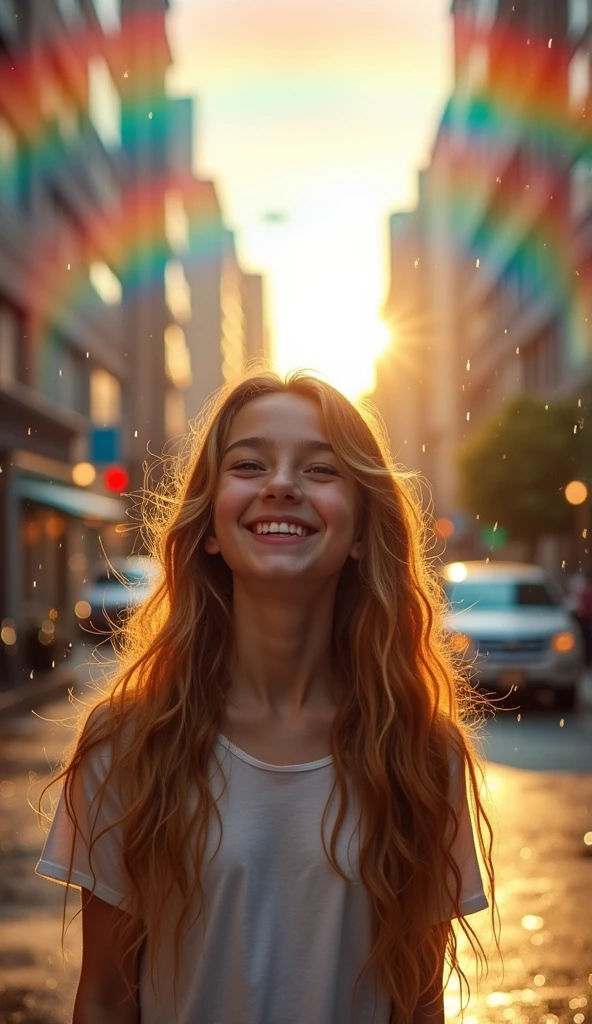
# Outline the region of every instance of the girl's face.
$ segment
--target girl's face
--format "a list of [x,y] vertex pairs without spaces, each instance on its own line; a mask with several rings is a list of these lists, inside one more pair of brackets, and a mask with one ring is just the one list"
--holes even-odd
[[355,482],[338,460],[328,440],[320,408],[314,400],[291,393],[264,395],[246,404],[235,416],[225,442],[214,502],[213,529],[206,541],[206,550],[211,554],[220,553],[235,575],[263,580],[287,580],[306,577],[318,579],[338,576],[348,557],[359,558],[360,546],[358,535],[359,504]]

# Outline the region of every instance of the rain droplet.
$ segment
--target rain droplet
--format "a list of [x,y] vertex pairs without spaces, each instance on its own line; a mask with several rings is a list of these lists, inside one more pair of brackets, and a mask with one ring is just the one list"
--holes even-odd
[[516,354],[519,355],[520,351],[519,345],[516,349]]
[[34,677],[34,670],[32,670],[30,674],[30,679],[33,679]]
[[559,724],[560,727],[564,727],[565,721],[564,719],[560,719]]
[[31,435],[32,431],[31,427],[29,427],[27,432],[29,436]]
[[467,412],[466,417],[467,421],[471,420],[470,419],[470,412]]
[[416,258],[414,261],[414,266],[416,270],[419,266],[419,258]]
[[480,260],[478,257],[476,260],[476,268],[479,268],[480,266]]
[[152,119],[153,118],[153,114],[151,110],[148,115],[149,119]]
[[69,262],[67,265],[68,272],[71,268],[71,264]]
[[517,721],[520,722],[521,720],[521,715],[519,712],[517,716]]
[[552,47],[552,43],[553,41],[551,37],[548,41],[548,48],[551,49]]
[[136,438],[138,437],[138,433],[137,429],[134,433],[134,437]]
[[467,360],[466,368],[468,372],[469,371],[471,367],[470,362],[470,360]]

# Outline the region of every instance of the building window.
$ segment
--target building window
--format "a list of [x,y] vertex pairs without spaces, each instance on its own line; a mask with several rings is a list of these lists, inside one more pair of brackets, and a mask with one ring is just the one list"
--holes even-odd
[[489,27],[494,22],[497,12],[498,4],[498,0],[476,0],[475,5],[475,20],[480,26]]
[[0,303],[0,384],[18,380],[18,349],[20,330],[19,315],[8,306]]
[[78,352],[68,345],[60,335],[54,331],[47,335],[42,345],[38,368],[38,390],[47,398],[65,408],[87,416],[89,411],[89,391],[85,364]]
[[182,194],[177,190],[168,190],[165,194],[165,230],[168,242],[173,250],[177,252],[187,250],[189,246],[189,222]]
[[592,153],[578,157],[572,166],[570,172],[570,205],[572,217],[578,220],[585,216],[592,206]]
[[568,27],[570,35],[575,36],[581,35],[586,29],[590,21],[590,13],[589,0],[569,0],[568,15]]
[[16,132],[8,120],[0,115],[0,200],[12,206],[18,206],[21,196],[19,166],[19,140]]
[[177,388],[185,389],[191,386],[192,381],[191,356],[186,343],[185,333],[178,324],[171,324],[166,328],[164,337],[165,345],[165,371],[168,378]]
[[590,92],[590,53],[582,48],[576,51],[569,64],[568,78],[569,86],[569,104],[572,109],[579,112],[587,103]]
[[169,260],[165,267],[165,296],[168,307],[173,317],[180,323],[187,323],[191,318],[192,313],[191,300],[191,290],[182,265],[178,260]]
[[55,126],[65,142],[70,141],[79,134],[79,115],[76,105],[65,87],[58,70],[55,66],[48,65],[42,76],[40,88],[40,103],[42,114],[46,121]]
[[103,261],[94,261],[90,264],[89,271],[89,275],[91,283],[99,296],[106,305],[116,305],[121,303],[122,297],[122,287],[120,279],[116,276],[107,263]]
[[46,199],[44,214],[44,225],[47,236],[51,241],[54,256],[64,271],[74,273],[81,271],[86,258],[86,246],[83,226],[78,218],[56,190],[50,190]]
[[21,11],[21,18],[19,21],[19,12],[17,9],[17,0],[0,0],[0,34],[4,34],[8,38],[14,42],[17,42],[22,34],[22,8]]
[[82,10],[80,0],[58,0],[58,6],[65,22],[70,25],[75,25],[82,21]]
[[88,70],[88,107],[90,119],[106,149],[117,149],[121,144],[121,97],[109,70],[107,63],[103,57],[94,57],[89,61]]
[[111,427],[120,423],[121,417],[121,386],[119,380],[108,372],[102,369],[96,369],[91,372],[90,385],[90,414],[93,425],[100,427]]
[[165,431],[168,440],[185,434],[187,430],[187,421],[184,395],[180,391],[175,388],[169,387],[166,392],[165,397]]
[[119,31],[121,27],[121,0],[92,0],[95,11],[102,28],[105,33],[115,33]]

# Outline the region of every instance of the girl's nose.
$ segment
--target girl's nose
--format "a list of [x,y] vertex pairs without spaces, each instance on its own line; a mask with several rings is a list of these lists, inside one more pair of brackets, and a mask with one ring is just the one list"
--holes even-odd
[[284,469],[278,467],[277,471],[273,473],[266,483],[263,489],[263,497],[268,500],[280,500],[284,499],[301,500],[301,490],[298,484],[297,479],[291,471]]

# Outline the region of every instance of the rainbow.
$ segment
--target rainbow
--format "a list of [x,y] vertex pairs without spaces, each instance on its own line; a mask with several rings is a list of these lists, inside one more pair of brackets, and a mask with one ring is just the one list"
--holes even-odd
[[[182,258],[186,265],[198,265],[219,257],[222,222],[213,184],[195,179],[187,170],[187,174],[163,173],[123,186],[121,196],[109,205],[96,207],[81,225],[85,253],[98,260],[105,260],[123,283],[127,294],[161,284],[165,264],[170,255],[163,215],[163,198],[170,189],[182,192],[191,245]],[[122,139],[132,138],[138,122],[145,121],[150,147],[157,153],[166,154],[168,102],[161,90],[162,72],[168,62],[168,51],[164,49],[162,15],[144,13],[125,19],[120,34],[104,36],[100,31],[80,30],[73,43],[82,64],[95,55],[106,55],[117,76],[122,95]],[[0,93],[11,96],[10,113],[33,163],[46,179],[66,163],[73,173],[89,159],[81,136],[64,143],[54,126],[43,119],[34,98],[45,68],[60,65],[64,42],[57,37],[43,52],[0,63]],[[42,332],[45,324],[57,322],[65,309],[84,309],[94,295],[88,272],[88,256],[76,263],[75,255],[80,246],[66,228],[50,238],[39,237],[30,265],[31,290],[30,304]],[[161,48],[154,56],[155,41]]]
[[[467,140],[458,151],[454,122],[457,101],[448,105],[436,145],[434,202],[447,210],[453,229],[452,241],[466,276],[487,272],[488,256],[514,228],[518,233],[521,220],[530,205],[539,210],[516,258],[504,269],[504,280],[531,295],[546,295],[561,312],[572,366],[579,366],[591,353],[592,273],[578,256],[566,211],[564,157],[582,155],[592,158],[592,135],[585,116],[568,116],[565,92],[566,71],[571,54],[555,40],[522,33],[505,25],[475,39],[474,28],[457,19],[459,49],[474,43],[486,45],[492,62],[488,83],[467,103],[463,114]],[[150,288],[160,281],[169,252],[163,225],[163,194],[170,189],[182,190],[188,216],[191,243],[188,258],[198,263],[212,259],[219,252],[221,220],[212,185],[163,173],[158,180],[148,180],[124,191],[120,201],[107,208],[97,209],[82,227],[90,251],[107,260],[129,291]],[[145,12],[124,19],[121,32],[113,35],[82,28],[75,37],[75,46],[82,63],[100,53],[107,54],[124,97],[122,135],[127,140],[139,120],[150,124],[153,145],[164,153],[166,142],[167,102],[159,87],[168,59],[162,13]],[[84,158],[73,141],[73,155],[40,114],[35,98],[43,68],[60,62],[64,43],[58,36],[43,51],[0,63],[0,94],[10,97],[11,114],[23,135],[32,161],[48,175],[63,162]],[[65,308],[83,308],[91,296],[87,265],[67,265],[68,234],[41,242],[33,256],[33,288],[31,302],[42,324],[58,319]],[[524,181],[516,169],[500,171],[499,180],[491,185],[489,206],[484,212],[477,184],[492,173],[492,159],[510,136],[535,140],[549,155]],[[452,167],[452,186],[438,180],[438,160]],[[525,78],[537,79],[536,89],[523,88]],[[469,228],[474,222],[480,225],[476,236]]]
[[[525,35],[505,25],[475,39],[472,28],[459,20],[459,46],[486,44],[491,62],[487,83],[464,103],[455,96],[446,107],[434,153],[433,172],[433,200],[438,208],[446,207],[451,227],[451,240],[469,288],[473,274],[488,274],[488,262],[497,252],[505,285],[521,293],[520,305],[543,298],[560,314],[562,333],[572,367],[578,367],[592,356],[592,273],[585,255],[579,252],[569,206],[569,164],[578,157],[588,158],[592,171],[592,133],[583,111],[570,116],[566,91],[569,52],[551,39]],[[527,167],[521,161],[500,159],[511,140],[523,139],[542,155],[538,163]],[[515,234],[517,246],[508,245],[509,261],[501,263],[505,240]],[[459,113],[463,124],[460,135],[456,126]]]

